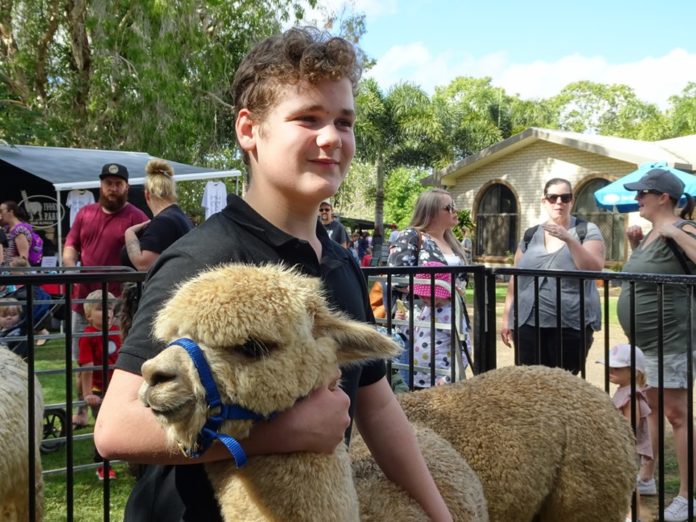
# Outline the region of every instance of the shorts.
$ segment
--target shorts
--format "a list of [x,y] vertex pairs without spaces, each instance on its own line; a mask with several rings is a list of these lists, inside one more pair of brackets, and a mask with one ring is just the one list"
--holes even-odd
[[[687,357],[685,353],[677,354],[663,354],[663,387],[670,389],[688,389],[687,361]],[[654,355],[645,354],[647,385],[654,388],[658,388],[659,384],[658,357]],[[691,359],[693,371],[692,376],[696,378],[696,369],[692,355]]]

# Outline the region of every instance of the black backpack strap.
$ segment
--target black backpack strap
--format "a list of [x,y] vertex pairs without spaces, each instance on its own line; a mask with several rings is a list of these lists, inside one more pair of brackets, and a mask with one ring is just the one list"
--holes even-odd
[[524,250],[526,253],[526,251],[531,240],[533,236],[536,232],[539,227],[539,225],[535,225],[535,226],[529,228],[525,230],[523,237]]
[[[575,226],[578,237],[581,244],[583,243],[587,235],[588,223],[587,221],[579,218],[576,218]],[[533,236],[536,232],[540,225],[536,225],[525,230],[523,237],[524,251],[526,251],[531,240]]]
[[575,226],[578,237],[581,244],[584,243],[585,238],[587,235],[587,228],[588,222],[580,218],[576,218]]
[[[691,271],[687,262],[686,256],[684,252],[672,238],[666,238],[666,243],[679,263],[683,270],[686,275],[691,275]],[[696,223],[686,220],[680,219],[674,225],[681,230],[684,225],[689,224],[696,226]]]
[[691,275],[691,271],[687,263],[686,258],[683,252],[672,238],[666,238],[667,245],[670,249],[681,266],[683,271],[687,275]]

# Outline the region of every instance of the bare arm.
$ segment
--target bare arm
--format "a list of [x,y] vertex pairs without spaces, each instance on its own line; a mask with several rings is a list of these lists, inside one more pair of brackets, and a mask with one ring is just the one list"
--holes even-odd
[[125,230],[124,236],[125,244],[128,256],[131,262],[136,269],[140,271],[145,271],[149,269],[155,261],[159,258],[160,254],[149,250],[141,250],[140,246],[140,242],[137,236],[137,232],[147,225],[150,221],[148,221],[134,225]]
[[18,235],[14,238],[17,254],[24,259],[28,259],[29,253],[29,248],[30,244],[27,238],[24,234],[16,234]]
[[79,258],[79,254],[75,248],[71,246],[65,246],[63,250],[63,265],[67,267],[72,267],[76,266]]
[[[201,458],[193,459],[187,458],[167,444],[164,430],[149,409],[142,404],[138,397],[138,391],[143,381],[142,376],[116,369],[103,401],[95,427],[95,445],[102,456],[111,459],[126,459],[134,462],[166,464],[189,464],[230,458],[228,451],[217,441]],[[304,451],[330,453],[343,441],[344,432],[350,421],[348,414],[349,399],[344,392],[330,385],[317,390],[288,410],[268,421],[255,423],[248,438],[240,441],[248,456],[264,454]]]
[[695,238],[689,234],[696,234],[696,228],[691,225],[686,225],[681,229],[671,224],[660,224],[655,227],[655,230],[663,237],[673,239],[689,258],[692,262],[696,263],[696,238]]
[[355,419],[359,430],[379,466],[390,480],[400,486],[416,500],[433,521],[448,521],[452,518],[431,476],[417,443],[413,429],[406,418],[385,378],[373,384],[360,388]]
[[[514,276],[511,276],[509,280],[502,318],[501,333],[501,337],[503,342],[506,346],[511,347],[512,338],[511,336],[512,332],[511,325],[509,325],[509,313],[515,298],[514,291]],[[514,259],[514,266],[517,267],[523,254],[520,248],[518,246]]]
[[86,403],[90,406],[95,406],[101,403],[101,400],[99,396],[93,394],[92,390],[93,378],[93,371],[85,371],[80,374],[80,380],[82,395]]

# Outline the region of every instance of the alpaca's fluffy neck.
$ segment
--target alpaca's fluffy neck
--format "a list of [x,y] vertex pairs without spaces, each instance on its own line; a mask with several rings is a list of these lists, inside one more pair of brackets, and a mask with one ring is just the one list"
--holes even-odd
[[253,521],[326,521],[359,521],[359,508],[357,496],[353,483],[350,461],[345,447],[341,444],[332,455],[325,455],[302,453],[256,457],[250,458],[247,466],[241,471],[235,469],[231,461],[207,464],[206,468],[225,520],[229,522],[238,520]]

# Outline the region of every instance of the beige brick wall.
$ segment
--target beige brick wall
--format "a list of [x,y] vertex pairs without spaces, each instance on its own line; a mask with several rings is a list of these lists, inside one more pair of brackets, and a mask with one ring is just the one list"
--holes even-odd
[[564,146],[542,141],[537,141],[528,146],[490,163],[457,179],[455,186],[449,188],[454,198],[458,208],[471,208],[474,219],[476,215],[476,205],[488,186],[494,183],[503,183],[510,188],[517,199],[519,217],[518,222],[518,238],[526,228],[544,221],[546,217],[541,204],[544,184],[551,178],[558,177],[568,179],[576,191],[581,188],[584,182],[599,177],[612,181],[636,169],[637,165]]

